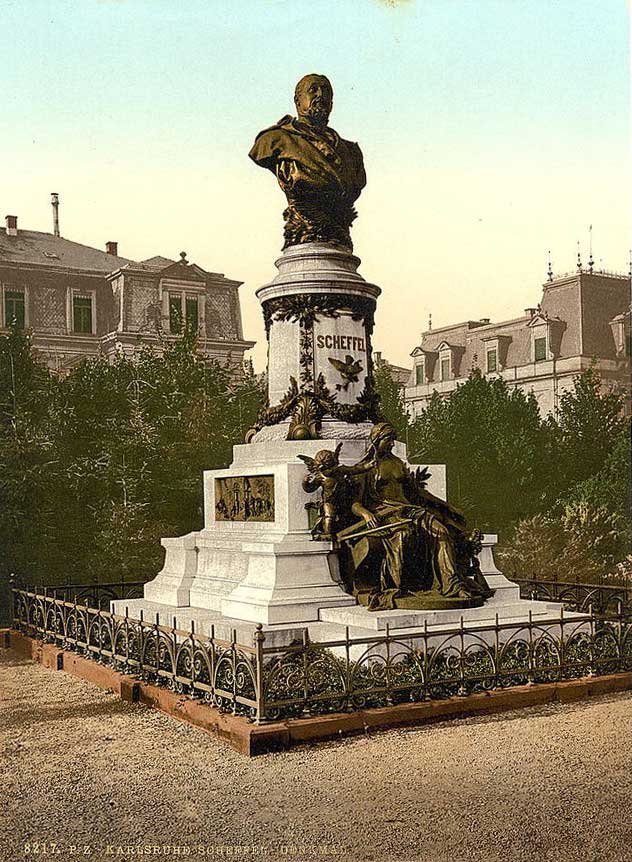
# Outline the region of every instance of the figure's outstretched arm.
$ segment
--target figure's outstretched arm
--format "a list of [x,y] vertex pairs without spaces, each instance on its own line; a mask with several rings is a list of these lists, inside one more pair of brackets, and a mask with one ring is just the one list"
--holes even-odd
[[352,504],[351,511],[359,517],[363,518],[368,527],[372,528],[379,526],[379,522],[377,516],[369,510],[363,506],[360,502],[357,501]]

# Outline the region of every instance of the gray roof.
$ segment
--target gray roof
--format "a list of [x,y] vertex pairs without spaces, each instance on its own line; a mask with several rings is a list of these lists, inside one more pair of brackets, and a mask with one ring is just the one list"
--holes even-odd
[[175,263],[175,261],[159,255],[157,255],[147,259],[140,262],[146,266],[160,268],[165,268]]
[[48,233],[18,229],[18,236],[7,236],[5,228],[0,228],[0,264],[3,262],[32,265],[42,265],[67,269],[88,270],[107,274],[129,263],[129,259],[112,255],[98,249],[80,244]]

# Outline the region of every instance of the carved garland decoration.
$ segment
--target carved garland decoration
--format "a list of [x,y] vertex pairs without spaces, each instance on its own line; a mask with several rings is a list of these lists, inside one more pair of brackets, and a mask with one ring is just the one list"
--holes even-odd
[[[261,428],[277,424],[291,416],[288,439],[318,439],[321,419],[327,414],[340,421],[354,424],[364,421],[378,421],[380,417],[378,409],[379,396],[375,393],[371,347],[371,336],[374,325],[375,300],[346,294],[311,295],[296,295],[268,300],[263,306],[264,321],[268,340],[271,324],[276,321],[299,322],[299,381],[290,376],[290,387],[280,403],[272,407],[267,402],[260,412],[255,426],[247,432],[246,441],[250,441]],[[314,321],[320,317],[338,318],[342,309],[351,309],[353,320],[363,321],[366,330],[368,363],[365,386],[356,403],[351,405],[338,403],[335,395],[327,388],[322,374],[314,380]]]

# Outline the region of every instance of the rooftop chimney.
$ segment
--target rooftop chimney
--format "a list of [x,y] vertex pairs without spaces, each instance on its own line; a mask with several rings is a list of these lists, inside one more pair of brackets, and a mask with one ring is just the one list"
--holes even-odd
[[482,324],[489,324],[490,322],[490,318],[481,318],[479,322]]
[[526,308],[525,311],[525,316],[531,319],[534,317],[537,311],[537,308],[532,307],[530,308]]
[[8,215],[5,217],[6,223],[6,236],[18,236],[17,220],[17,216],[13,215]]
[[60,236],[59,223],[59,197],[58,193],[51,193],[51,203],[53,211],[53,232],[54,236],[58,237]]
[[105,245],[107,253],[114,256],[118,256],[118,243],[114,241],[108,241]]

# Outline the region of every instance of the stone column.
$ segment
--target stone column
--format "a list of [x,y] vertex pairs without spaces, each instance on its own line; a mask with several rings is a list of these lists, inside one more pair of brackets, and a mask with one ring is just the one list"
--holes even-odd
[[327,244],[308,243],[287,248],[276,262],[279,275],[256,292],[263,309],[268,341],[268,404],[257,427],[252,430],[248,440],[255,442],[286,439],[350,439],[367,437],[371,424],[376,418],[376,397],[374,387],[371,342],[375,307],[380,288],[365,281],[357,271],[360,260],[348,251]]

